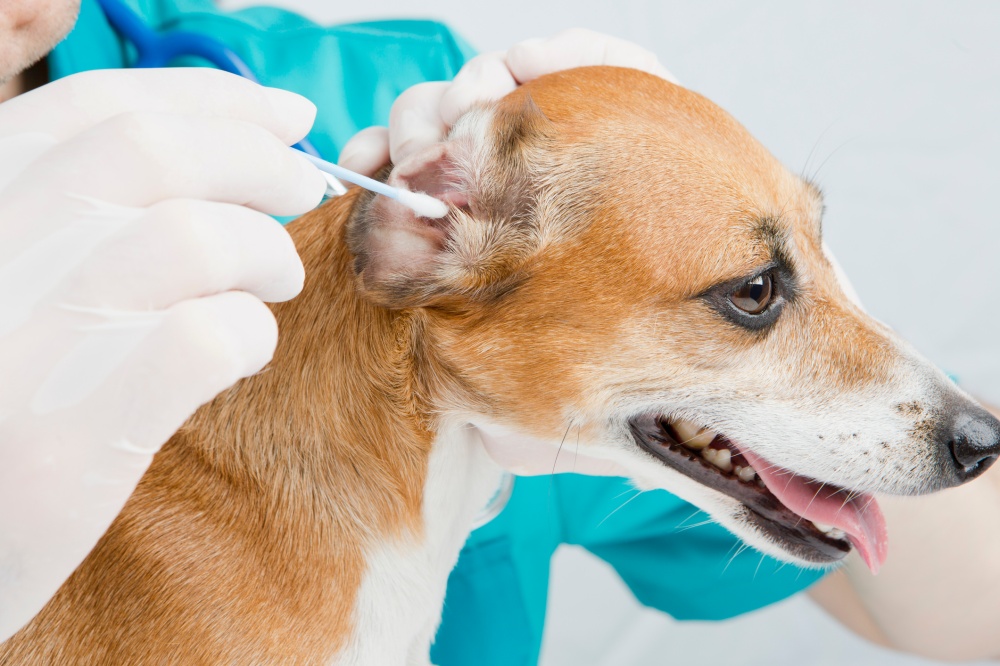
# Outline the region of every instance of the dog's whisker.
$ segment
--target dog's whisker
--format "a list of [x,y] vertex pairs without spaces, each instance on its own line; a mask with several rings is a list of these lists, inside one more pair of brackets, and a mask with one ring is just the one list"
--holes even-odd
[[561,439],[556,451],[551,470],[550,474],[555,474],[555,472],[560,454],[566,439],[573,424],[571,420],[565,432]]
[[844,141],[832,151],[828,155],[812,174],[808,176],[808,180],[811,182],[817,178],[820,172],[830,159],[846,146],[857,140],[858,137],[852,137]]
[[729,567],[732,563],[741,553],[750,548],[748,544],[742,542],[740,546],[736,551],[729,560],[723,569],[722,574],[725,574]]
[[575,455],[573,465],[573,471],[576,472],[576,463],[579,456],[580,436],[582,425],[578,423],[577,428],[577,433],[575,451]]
[[564,443],[573,424],[572,419],[567,426],[567,428],[557,448],[550,473],[550,476],[547,491],[546,506],[551,508],[551,502],[555,471],[557,466],[559,457]]
[[680,528],[686,523],[698,514],[702,513],[702,509],[695,509],[691,514],[675,526],[675,528]]
[[762,565],[766,558],[765,554],[761,553],[760,560],[755,568],[754,573],[751,580],[755,580],[758,573]]
[[729,548],[726,552],[725,556],[729,556],[733,551],[741,546],[744,542],[740,541],[735,541]]
[[628,493],[633,491],[637,489],[635,488],[629,487],[631,488],[627,488],[615,496],[613,499],[617,499]]
[[683,532],[699,527],[715,523],[716,521],[711,517],[703,521],[675,529],[674,532],[679,533]]
[[634,495],[620,505],[606,516],[598,523],[597,527],[599,527],[607,520],[613,515],[642,494],[647,491],[638,489],[635,495]]
[[811,182],[812,178],[808,176],[810,163],[818,148],[823,139],[837,122],[835,119],[821,132],[811,148],[807,156],[800,173],[804,179]]

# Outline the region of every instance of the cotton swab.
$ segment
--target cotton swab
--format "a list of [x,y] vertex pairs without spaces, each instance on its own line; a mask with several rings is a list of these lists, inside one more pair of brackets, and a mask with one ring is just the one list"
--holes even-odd
[[448,205],[441,201],[424,193],[410,191],[394,187],[357,173],[304,152],[298,151],[302,155],[322,172],[335,178],[327,178],[328,185],[327,196],[339,196],[347,190],[336,179],[344,180],[394,200],[411,209],[421,217],[434,218],[444,217],[449,211]]

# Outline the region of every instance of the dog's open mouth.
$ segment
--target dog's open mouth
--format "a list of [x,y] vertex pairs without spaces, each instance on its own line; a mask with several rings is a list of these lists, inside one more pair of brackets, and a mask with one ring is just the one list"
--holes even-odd
[[716,432],[699,427],[688,421],[644,414],[631,420],[630,427],[638,444],[670,467],[713,489],[739,501],[748,508],[747,519],[776,542],[785,551],[803,560],[820,564],[838,561],[848,553],[853,545],[874,574],[885,560],[887,543],[885,523],[879,508],[873,497],[799,475],[770,463],[745,447],[740,447]]

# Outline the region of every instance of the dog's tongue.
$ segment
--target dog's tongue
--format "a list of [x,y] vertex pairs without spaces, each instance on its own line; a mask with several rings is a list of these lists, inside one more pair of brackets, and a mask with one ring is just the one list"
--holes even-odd
[[742,454],[756,471],[768,489],[790,510],[806,519],[835,527],[844,531],[873,574],[877,573],[887,556],[888,541],[885,520],[877,503],[872,495],[851,493],[848,497],[843,489],[797,475],[790,471],[774,465],[750,451],[741,448]]

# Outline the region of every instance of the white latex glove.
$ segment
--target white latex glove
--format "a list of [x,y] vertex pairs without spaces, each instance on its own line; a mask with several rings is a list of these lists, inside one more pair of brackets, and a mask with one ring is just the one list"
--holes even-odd
[[207,68],[90,72],[60,80],[0,105],[0,626],[2,641],[34,616],[93,547],[125,503],[158,449],[197,407],[239,379],[257,371],[270,359],[276,344],[276,323],[263,301],[292,299],[302,287],[303,268],[287,232],[269,216],[301,214],[319,203],[326,184],[320,173],[286,147],[308,133],[316,110],[306,99]]
[[474,424],[487,453],[496,464],[507,471],[520,476],[532,476],[565,473],[576,473],[595,476],[613,476],[630,477],[628,470],[613,460],[585,455],[567,430],[567,438],[561,442],[545,441],[492,424]]
[[[346,144],[338,160],[341,165],[370,176],[390,161],[397,163],[445,139],[452,125],[474,105],[500,99],[519,85],[550,73],[582,66],[609,65],[639,69],[676,83],[675,79],[658,61],[654,54],[630,42],[588,30],[570,29],[547,39],[532,39],[519,43],[507,51],[482,54],[467,63],[452,82],[433,82],[418,84],[404,92],[392,106],[389,128],[373,127],[361,131]],[[500,428],[480,427],[479,431],[486,450],[500,466],[518,475],[535,475],[569,472],[597,475],[628,476],[626,470],[613,461],[578,454],[575,446],[560,447]]]
[[547,39],[533,39],[518,43],[507,51],[482,54],[469,61],[451,82],[432,82],[415,85],[403,93],[392,106],[389,128],[373,127],[361,131],[346,144],[338,160],[341,165],[370,176],[390,161],[399,164],[409,156],[443,140],[454,123],[474,105],[500,99],[518,86],[550,73],[583,66],[609,65],[639,69],[676,83],[676,79],[660,64],[653,53],[624,40],[584,29],[570,29]]

